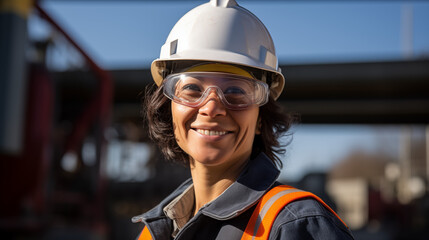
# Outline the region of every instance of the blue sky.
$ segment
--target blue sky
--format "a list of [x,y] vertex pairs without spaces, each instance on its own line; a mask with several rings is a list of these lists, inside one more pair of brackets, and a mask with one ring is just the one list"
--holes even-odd
[[[429,1],[277,1],[238,1],[240,5],[248,9],[261,19],[270,31],[275,42],[280,63],[299,63],[322,62],[396,60],[405,58],[405,50],[412,50],[413,58],[429,57]],[[122,68],[141,68],[148,67],[149,63],[159,55],[159,51],[173,25],[181,16],[194,7],[206,1],[106,1],[56,1],[44,0],[42,5],[78,42],[101,66],[109,69]],[[399,142],[402,126],[352,126],[303,125],[293,127],[294,138],[284,158],[285,167],[281,177],[297,180],[306,172],[311,171],[327,170],[353,149],[364,149],[368,151],[377,151],[381,148],[390,154],[398,155]],[[79,65],[79,56],[59,42],[58,49],[52,53],[51,65],[59,69],[67,68],[71,64]],[[44,38],[50,34],[49,27],[36,17],[31,17],[29,23],[30,38]],[[407,8],[412,10],[412,21],[408,23],[412,31],[403,36],[404,12]],[[403,40],[404,36],[413,40],[409,42]]]
[[[402,38],[401,18],[405,7],[411,7],[413,15],[412,30],[412,49],[415,57],[429,56],[429,1],[365,1],[237,1],[244,7],[251,11],[262,20],[271,33],[275,43],[280,63],[356,61],[399,59],[404,57],[404,42]],[[146,66],[158,56],[160,48],[174,24],[181,16],[194,7],[206,1],[62,1],[44,0],[42,5],[60,24],[66,28],[81,45],[103,66],[108,68],[139,67]],[[31,34],[37,37],[46,34],[43,25],[38,21],[30,21]]]

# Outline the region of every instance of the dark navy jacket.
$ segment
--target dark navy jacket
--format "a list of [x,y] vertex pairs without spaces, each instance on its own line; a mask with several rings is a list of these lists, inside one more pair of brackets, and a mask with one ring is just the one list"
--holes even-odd
[[[272,162],[264,154],[260,154],[257,158],[250,160],[248,165],[237,180],[221,195],[216,199],[199,210],[197,214],[193,217],[189,221],[177,235],[175,239],[179,240],[221,240],[239,240],[259,199],[271,188],[279,184],[276,180],[280,172]],[[273,240],[284,239],[354,239],[345,225],[319,202],[312,199],[302,199],[290,203],[280,212],[273,224],[269,239]],[[151,210],[139,216],[133,217],[133,222],[143,222],[148,228],[155,240],[163,240],[172,239],[173,225],[172,220],[165,216],[163,208],[192,184],[192,180],[188,179],[157,206]]]

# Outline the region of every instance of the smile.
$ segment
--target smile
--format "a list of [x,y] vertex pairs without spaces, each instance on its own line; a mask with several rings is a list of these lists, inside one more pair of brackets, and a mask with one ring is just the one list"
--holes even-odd
[[218,131],[208,130],[200,129],[196,129],[197,132],[203,135],[212,136],[221,136],[227,134],[227,132],[225,131]]

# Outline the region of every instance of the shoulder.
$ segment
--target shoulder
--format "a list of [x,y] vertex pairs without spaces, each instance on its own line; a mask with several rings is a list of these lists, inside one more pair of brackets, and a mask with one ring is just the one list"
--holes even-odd
[[318,201],[312,198],[307,198],[299,200],[290,203],[281,210],[273,224],[270,239],[282,239],[282,236],[288,236],[288,239],[353,239],[350,231],[334,214],[327,209]]

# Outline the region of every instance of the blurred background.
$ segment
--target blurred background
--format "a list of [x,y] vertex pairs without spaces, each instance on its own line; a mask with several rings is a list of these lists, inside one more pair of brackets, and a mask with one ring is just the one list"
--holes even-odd
[[[144,88],[152,82],[149,68],[151,61],[158,57],[160,48],[172,27],[183,14],[206,1],[164,0],[0,0],[0,236],[4,239],[134,239],[142,228],[141,224],[132,224],[130,218],[149,210],[189,176],[188,169],[164,161],[156,146],[145,136],[140,111]],[[333,207],[348,224],[357,239],[426,239],[429,225],[429,1],[378,0],[374,1],[243,0],[238,2],[261,19],[272,34],[282,70],[286,78],[286,88],[279,100],[286,110],[300,115],[299,121],[282,140],[288,150],[282,157],[281,181],[315,193]]]

